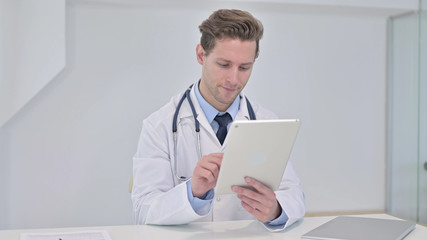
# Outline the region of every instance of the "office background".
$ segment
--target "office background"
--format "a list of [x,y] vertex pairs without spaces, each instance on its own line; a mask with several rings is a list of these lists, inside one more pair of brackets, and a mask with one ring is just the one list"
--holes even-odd
[[[128,185],[132,170],[132,157],[135,151],[143,119],[200,77],[200,68],[195,58],[195,47],[200,37],[197,26],[214,10],[220,8],[238,8],[249,11],[264,23],[265,32],[252,76],[245,90],[249,98],[274,111],[282,118],[301,118],[302,125],[291,158],[300,177],[307,197],[307,212],[312,213],[347,211],[383,211],[390,207],[387,193],[388,175],[388,96],[390,18],[412,13],[420,8],[418,1],[395,0],[301,1],[282,0],[270,1],[199,1],[87,0],[54,0],[26,1],[0,0],[0,52],[0,108],[0,229],[21,228],[133,224],[132,211]],[[412,40],[402,39],[411,45]]]

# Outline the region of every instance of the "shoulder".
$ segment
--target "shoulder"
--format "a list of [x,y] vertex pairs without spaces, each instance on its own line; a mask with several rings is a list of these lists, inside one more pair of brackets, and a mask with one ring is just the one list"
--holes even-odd
[[250,99],[248,99],[255,113],[257,121],[258,120],[263,120],[274,119],[278,119],[278,116],[272,111],[266,108],[254,101]]

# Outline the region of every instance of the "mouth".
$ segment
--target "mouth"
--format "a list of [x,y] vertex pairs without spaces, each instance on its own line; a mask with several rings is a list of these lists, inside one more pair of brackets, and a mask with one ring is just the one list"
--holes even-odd
[[233,92],[237,91],[237,88],[233,87],[228,87],[222,86],[223,89],[228,92]]

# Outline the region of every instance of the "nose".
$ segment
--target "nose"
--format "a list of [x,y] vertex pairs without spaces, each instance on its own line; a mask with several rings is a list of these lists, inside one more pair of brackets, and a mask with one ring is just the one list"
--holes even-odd
[[226,80],[231,84],[235,85],[238,81],[239,75],[239,71],[238,67],[234,67],[230,69]]

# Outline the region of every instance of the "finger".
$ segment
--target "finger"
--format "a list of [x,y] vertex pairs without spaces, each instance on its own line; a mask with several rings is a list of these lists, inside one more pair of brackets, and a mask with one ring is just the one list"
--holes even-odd
[[204,165],[208,164],[212,164],[216,165],[218,169],[220,168],[222,161],[222,154],[211,154],[209,155],[204,155],[200,161],[198,161],[197,165],[199,165],[204,164]]
[[207,161],[215,164],[218,165],[219,168],[222,162],[223,156],[225,154],[221,153],[213,153],[208,155],[207,154],[206,159]]
[[259,221],[263,222],[267,222],[267,216],[257,209],[252,207],[244,202],[241,203],[241,204],[244,209],[252,215]]
[[198,179],[203,179],[207,182],[212,182],[216,179],[212,172],[203,168],[199,168],[195,173],[194,176],[195,180]]
[[224,154],[225,153],[212,153],[207,156],[212,156],[218,158],[222,158]]
[[237,193],[237,197],[249,205],[260,210],[260,211],[269,215],[271,211],[277,208],[277,200],[274,192],[272,192],[272,196],[266,196],[259,193],[250,189],[245,188],[243,187],[233,186],[232,190]]
[[202,168],[206,170],[211,172],[214,177],[217,178],[218,174],[219,174],[220,166],[217,165],[217,164],[209,162],[202,162],[198,165]]
[[251,186],[257,191],[261,194],[266,196],[270,198],[276,198],[274,191],[271,190],[271,189],[260,182],[254,179],[249,177],[245,177],[245,182],[249,185]]
[[275,210],[279,207],[280,207],[276,199],[271,199],[265,198],[261,200],[263,201],[257,201],[253,199],[247,197],[243,195],[238,195],[238,198],[243,202],[257,209],[261,212],[262,212],[268,216],[269,216],[275,213]]
[[240,194],[236,196],[244,203],[252,207],[253,208],[257,209],[261,212],[265,212],[268,211],[268,208],[261,202],[255,200],[251,198],[246,197],[245,195],[240,195]]
[[259,193],[251,189],[243,187],[237,186],[233,186],[232,189],[232,191],[238,194],[238,196],[241,195],[259,202],[262,202],[265,197]]
[[214,161],[222,160],[224,153],[210,153],[212,154],[205,155],[201,158],[212,159],[217,159]]
[[281,212],[281,209],[277,201],[271,201],[261,202],[254,201],[243,196],[241,198],[240,196],[242,206],[247,206],[245,209],[259,220],[263,222],[266,222],[275,219],[280,216]]

